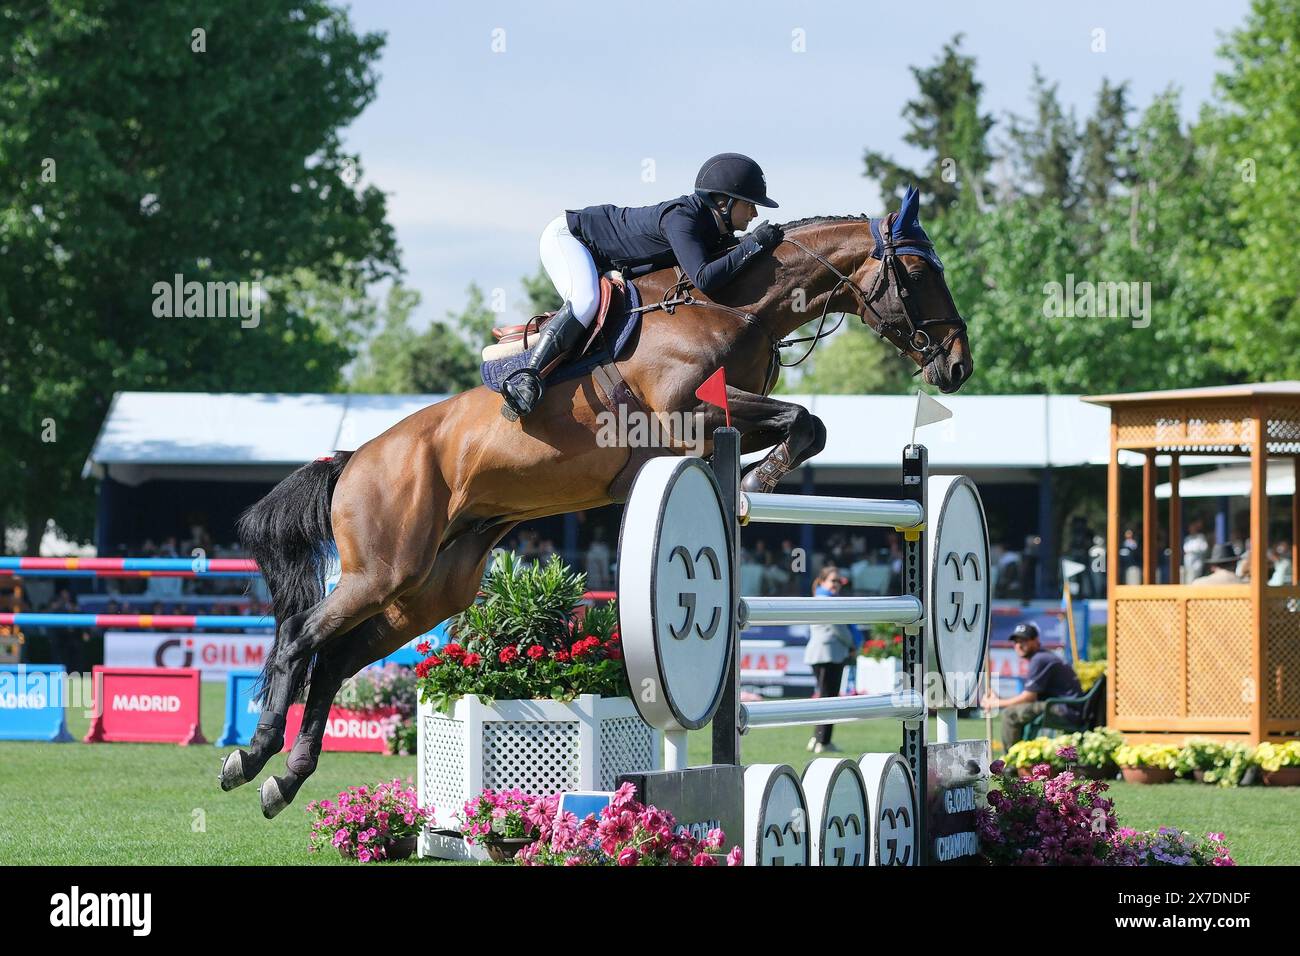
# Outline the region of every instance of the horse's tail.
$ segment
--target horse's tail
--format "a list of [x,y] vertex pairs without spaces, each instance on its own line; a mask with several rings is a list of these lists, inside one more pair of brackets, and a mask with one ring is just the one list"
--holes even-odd
[[[338,452],[332,458],[318,460],[302,466],[280,482],[269,493],[240,516],[236,529],[242,546],[257,562],[272,599],[273,612],[277,627],[272,646],[266,657],[255,693],[259,700],[264,694],[278,654],[282,651],[280,627],[291,617],[316,605],[324,598],[324,568],[332,543],[331,500],[337,480],[352,452]],[[305,669],[296,686],[290,688],[290,701],[296,700],[307,680]]]

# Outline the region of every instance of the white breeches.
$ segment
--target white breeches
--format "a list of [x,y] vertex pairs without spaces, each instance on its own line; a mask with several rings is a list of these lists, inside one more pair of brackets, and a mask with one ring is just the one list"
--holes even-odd
[[543,231],[540,241],[540,256],[544,268],[559,294],[570,303],[575,315],[584,327],[589,327],[595,316],[599,305],[599,278],[596,265],[588,249],[572,235],[567,226],[566,216],[562,214],[549,223]]

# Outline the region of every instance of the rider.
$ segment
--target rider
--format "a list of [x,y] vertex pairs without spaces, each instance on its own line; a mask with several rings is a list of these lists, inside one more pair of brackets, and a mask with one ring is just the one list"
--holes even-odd
[[581,341],[597,312],[599,301],[599,273],[618,268],[627,278],[677,264],[699,291],[712,295],[733,280],[739,271],[759,253],[769,251],[783,240],[781,227],[764,222],[737,242],[731,233],[745,230],[757,214],[756,206],[778,207],[766,194],[766,180],[757,162],[738,153],[723,153],[706,160],[696,178],[694,192],[651,206],[628,208],[605,204],[567,211],[544,228],[540,243],[542,264],[565,303],[540,333],[528,365],[511,373],[501,385],[505,404],[517,415],[526,415],[535,407],[543,391],[541,376],[554,361]]

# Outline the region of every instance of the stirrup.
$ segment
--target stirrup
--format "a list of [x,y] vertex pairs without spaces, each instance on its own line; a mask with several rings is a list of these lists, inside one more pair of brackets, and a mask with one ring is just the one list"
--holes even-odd
[[[501,390],[503,401],[501,412],[503,416],[512,421],[531,413],[542,396],[544,389],[540,374],[532,367],[526,366],[511,373],[502,383]],[[532,403],[525,409],[519,405],[510,389],[511,381],[518,378],[526,378],[531,379],[535,393]]]

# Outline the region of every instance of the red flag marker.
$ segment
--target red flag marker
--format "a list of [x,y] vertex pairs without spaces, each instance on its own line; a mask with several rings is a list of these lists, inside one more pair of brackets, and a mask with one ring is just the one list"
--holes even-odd
[[709,404],[724,408],[727,428],[731,426],[729,405],[726,396],[726,386],[724,369],[720,367],[696,390],[695,394],[697,398]]

